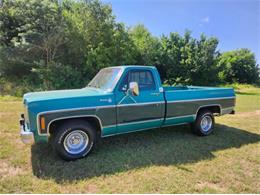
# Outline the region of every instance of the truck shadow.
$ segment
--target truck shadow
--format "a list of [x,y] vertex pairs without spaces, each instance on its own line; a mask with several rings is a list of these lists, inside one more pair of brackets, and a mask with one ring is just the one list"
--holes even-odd
[[238,148],[246,144],[255,143],[260,141],[260,135],[248,132],[244,130],[217,124],[212,135],[205,137],[199,137],[191,133],[189,126],[179,126],[128,134],[112,137],[102,139],[92,153],[87,157],[76,161],[68,162],[62,160],[54,154],[50,146],[37,144],[32,146],[32,155],[31,160],[32,162],[33,174],[42,179],[53,179],[58,183],[89,178],[97,176],[113,174],[129,170],[156,165],[172,165],[179,166],[186,163],[194,163],[202,160],[214,158],[213,152],[230,148]]
[[241,92],[237,91],[236,94],[243,95],[260,95],[259,93],[255,92]]

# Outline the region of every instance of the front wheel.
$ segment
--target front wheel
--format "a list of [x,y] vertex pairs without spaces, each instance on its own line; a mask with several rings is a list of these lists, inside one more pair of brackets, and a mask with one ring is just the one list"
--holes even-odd
[[213,131],[215,123],[214,116],[212,112],[207,110],[203,110],[205,111],[198,112],[200,113],[198,114],[195,122],[191,125],[193,132],[197,134],[197,135],[204,136],[211,134]]
[[66,160],[75,160],[86,156],[92,149],[95,143],[96,139],[96,132],[94,128],[88,123],[82,120],[72,120],[66,122],[59,127],[55,132],[53,136],[54,136],[52,143],[54,149],[58,155],[62,158]]

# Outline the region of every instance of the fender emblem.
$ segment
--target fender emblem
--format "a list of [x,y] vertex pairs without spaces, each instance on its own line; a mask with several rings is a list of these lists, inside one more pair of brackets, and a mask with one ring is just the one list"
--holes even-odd
[[100,102],[107,102],[111,103],[112,101],[112,99],[110,98],[106,99],[100,99]]

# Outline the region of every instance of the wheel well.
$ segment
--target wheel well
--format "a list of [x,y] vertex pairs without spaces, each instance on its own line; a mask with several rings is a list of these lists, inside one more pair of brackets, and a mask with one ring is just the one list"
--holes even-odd
[[55,129],[64,123],[64,122],[77,119],[77,120],[79,119],[90,123],[91,127],[92,125],[97,131],[98,136],[101,136],[101,130],[102,128],[101,123],[98,118],[97,118],[93,116],[88,116],[84,117],[77,117],[61,119],[58,119],[52,122],[51,123],[49,126],[49,134],[52,135],[55,131]]
[[210,111],[214,114],[220,115],[221,113],[221,109],[220,105],[216,105],[212,106],[206,106],[199,108],[196,114],[196,115],[201,112],[205,110],[209,110]]

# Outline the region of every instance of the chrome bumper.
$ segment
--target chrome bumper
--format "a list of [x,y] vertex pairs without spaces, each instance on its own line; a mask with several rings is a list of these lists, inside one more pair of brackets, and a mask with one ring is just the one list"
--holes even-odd
[[33,144],[34,142],[34,136],[33,132],[30,132],[27,128],[26,130],[25,120],[24,122],[24,117],[25,116],[21,115],[20,124],[20,134],[22,142],[26,144]]

